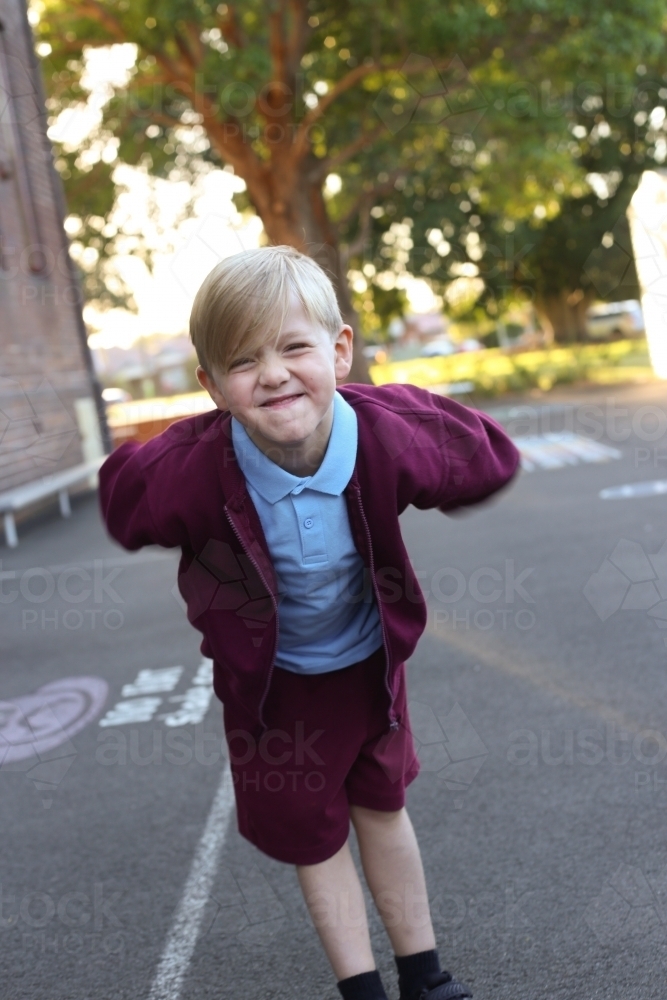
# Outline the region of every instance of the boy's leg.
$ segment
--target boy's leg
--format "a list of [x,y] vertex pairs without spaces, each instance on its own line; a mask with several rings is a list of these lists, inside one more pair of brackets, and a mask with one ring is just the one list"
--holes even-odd
[[384,812],[350,804],[350,814],[357,836],[362,864],[366,880],[397,957],[429,951],[435,948],[435,938],[431,920],[421,855],[412,824],[405,808],[395,812]]
[[471,993],[448,973],[442,973],[436,948],[421,857],[414,830],[405,808],[391,813],[350,805],[350,814],[357,834],[364,873],[369,887],[394,949],[399,982],[401,1000],[417,1000],[424,995],[454,998],[470,997]]
[[347,841],[338,852],[326,861],[313,865],[295,866],[303,894],[313,922],[337,979],[341,980],[374,970],[375,964],[371,948],[363,890]]

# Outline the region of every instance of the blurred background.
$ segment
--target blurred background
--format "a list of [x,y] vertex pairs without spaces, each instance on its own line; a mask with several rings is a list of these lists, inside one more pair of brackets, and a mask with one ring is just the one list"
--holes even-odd
[[[137,433],[141,438],[208,403],[198,393],[187,327],[192,294],[217,259],[246,247],[281,241],[298,246],[326,266],[357,337],[355,380],[411,381],[440,391],[488,396],[520,391],[546,392],[564,382],[615,382],[667,376],[667,352],[661,306],[647,334],[641,295],[658,293],[664,256],[662,167],[667,149],[663,9],[653,3],[588,10],[468,4],[464,13],[433,1],[394,10],[382,3],[297,5],[289,38],[263,3],[234,6],[184,2],[144,3],[38,0],[28,5],[4,0],[7,25],[29,24],[20,36],[4,31],[5,148],[16,148],[15,174],[0,187],[30,223],[4,235],[6,283],[21,283],[18,325],[36,326],[28,314],[76,313],[91,381],[91,398],[106,448]],[[43,127],[56,169],[51,185],[65,234],[37,261],[50,221],[32,159],[45,159],[34,143]],[[648,173],[640,215],[651,266],[639,275],[627,209]],[[10,421],[21,420],[35,392],[22,361],[4,411]],[[56,327],[48,318],[36,377],[48,375]],[[82,436],[95,436],[90,404],[87,418],[62,402]],[[51,289],[52,271],[72,285],[68,301]],[[13,277],[7,246],[18,235],[18,278]],[[23,465],[6,483],[26,481]],[[66,267],[57,253],[69,246]]]

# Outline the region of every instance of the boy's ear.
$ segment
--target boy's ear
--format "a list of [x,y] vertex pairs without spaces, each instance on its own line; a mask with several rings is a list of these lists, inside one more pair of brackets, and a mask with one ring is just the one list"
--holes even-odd
[[352,366],[353,350],[353,331],[351,326],[344,324],[340,330],[334,343],[335,357],[335,376],[337,381],[341,381],[347,377]]
[[199,383],[209,394],[219,410],[227,410],[228,407],[224,396],[213,377],[201,366],[197,366],[196,371],[196,376]]

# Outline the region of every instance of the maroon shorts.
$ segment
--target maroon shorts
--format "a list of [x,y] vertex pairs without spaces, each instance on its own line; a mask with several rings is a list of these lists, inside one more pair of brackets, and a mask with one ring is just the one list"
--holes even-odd
[[292,864],[306,865],[319,863],[334,855],[344,844],[349,834],[349,804],[392,812],[404,807],[406,787],[420,772],[408,720],[404,666],[399,667],[399,686],[395,709],[400,727],[391,731],[388,716],[389,697],[385,684],[385,655],[382,647],[365,660],[345,668],[308,676],[275,667],[264,707],[267,730],[258,741],[235,718],[233,707],[224,705],[224,716],[240,833],[272,859]]

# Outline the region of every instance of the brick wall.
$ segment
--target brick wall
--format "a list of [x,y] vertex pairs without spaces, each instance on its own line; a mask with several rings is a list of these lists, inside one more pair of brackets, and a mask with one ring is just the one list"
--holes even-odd
[[[52,153],[47,137],[39,66],[34,55],[24,0],[0,0],[0,492],[71,466],[95,454],[100,406],[85,339],[79,292],[68,256],[63,224],[64,204],[59,180],[52,165]],[[93,414],[92,426],[83,429],[81,414]]]

